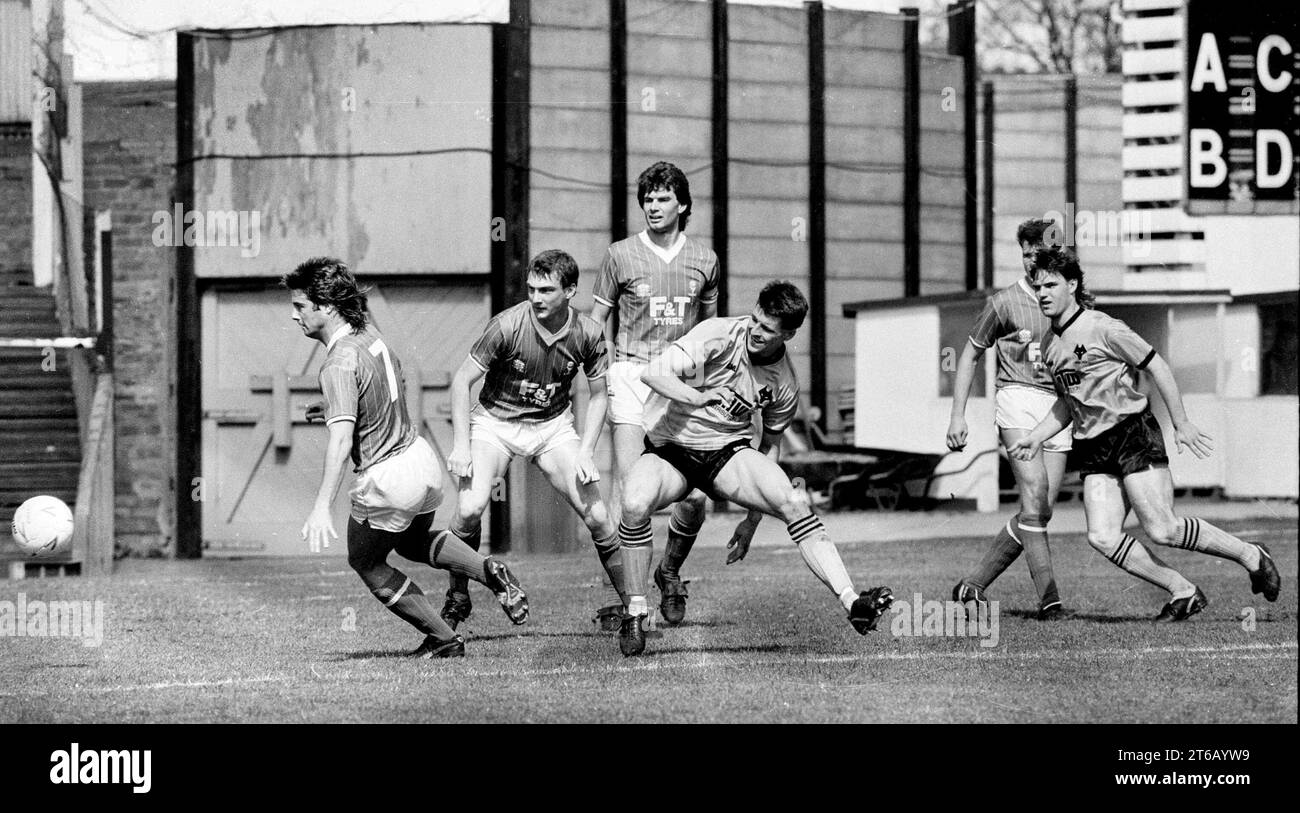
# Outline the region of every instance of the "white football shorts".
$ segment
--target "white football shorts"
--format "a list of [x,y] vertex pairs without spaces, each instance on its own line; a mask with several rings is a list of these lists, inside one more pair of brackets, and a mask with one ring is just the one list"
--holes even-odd
[[544,421],[511,420],[506,421],[494,416],[480,405],[476,405],[471,412],[471,443],[485,442],[512,456],[536,457],[570,442],[581,443],[580,438],[574,428],[574,417],[570,408],[555,417]]
[[610,364],[606,375],[608,399],[607,405],[607,420],[611,425],[630,424],[643,428],[643,415],[646,404],[652,394],[651,390],[640,378],[645,368],[645,363],[632,361],[618,361]]
[[422,437],[417,437],[415,441],[403,451],[374,464],[359,474],[350,492],[352,518],[359,522],[368,522],[371,527],[396,533],[407,530],[416,516],[434,511],[442,501],[442,467],[428,442]]
[[[1034,429],[1049,412],[1057,399],[1056,394],[1035,387],[1008,385],[997,389],[995,400],[995,424],[1000,429],[1016,429],[1028,432]],[[1045,442],[1043,446],[1044,451],[1059,452],[1068,452],[1072,445],[1071,427],[1067,427]]]

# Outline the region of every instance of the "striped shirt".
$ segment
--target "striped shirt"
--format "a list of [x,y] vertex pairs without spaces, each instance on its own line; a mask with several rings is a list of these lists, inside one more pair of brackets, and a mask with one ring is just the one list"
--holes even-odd
[[326,402],[326,425],[345,420],[354,421],[354,430],[350,455],[356,471],[360,472],[410,446],[419,434],[409,416],[405,401],[401,363],[389,349],[380,335],[369,327],[356,332],[347,326],[335,333],[327,345],[327,355],[317,377]]
[[730,403],[696,407],[675,402],[654,392],[647,404],[644,423],[648,438],[654,444],[669,443],[697,450],[718,450],[734,441],[753,439],[753,414],[761,411],[764,433],[781,433],[788,427],[797,409],[799,386],[788,352],[767,364],[757,365],[751,359],[746,345],[749,316],[706,319],[664,352],[685,354],[684,367],[694,372],[682,379],[700,391],[726,387],[732,395]]
[[1022,276],[1016,283],[989,296],[970,334],[971,343],[982,350],[996,344],[997,366],[996,386],[1018,385],[1032,387],[1051,392],[1053,388],[1052,377],[1042,359],[1041,344],[1050,327],[1050,320],[1043,314],[1033,291]]
[[720,270],[716,254],[698,241],[681,233],[673,247],[666,251],[654,245],[645,231],[610,245],[602,264],[594,291],[594,300],[618,311],[615,360],[646,362],[673,341],[684,335],[700,321],[703,306],[717,301]]
[[608,366],[607,346],[602,329],[592,320],[570,307],[564,328],[553,334],[539,323],[529,302],[525,301],[495,315],[470,351],[470,359],[487,374],[479,401],[492,415],[505,420],[546,421],[564,412],[571,401],[571,382],[581,366],[588,379],[594,381],[604,377]]
[[1067,400],[1073,420],[1075,438],[1092,438],[1115,426],[1127,416],[1145,411],[1149,400],[1139,389],[1140,374],[1156,355],[1156,351],[1123,322],[1098,311],[1080,308],[1061,328],[1052,328],[1045,340],[1043,355],[1052,373],[1058,395]]

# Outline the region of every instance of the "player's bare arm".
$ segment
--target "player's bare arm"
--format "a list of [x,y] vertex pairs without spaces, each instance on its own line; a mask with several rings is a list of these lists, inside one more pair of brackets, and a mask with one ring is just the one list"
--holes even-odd
[[594,459],[595,451],[605,419],[607,410],[607,392],[604,377],[596,379],[588,379],[589,397],[579,451],[576,461],[576,472],[580,482],[591,483],[600,480],[599,471]]
[[1172,420],[1177,449],[1180,455],[1185,445],[1200,459],[1207,458],[1213,451],[1212,438],[1199,430],[1188,418],[1177,383],[1167,362],[1157,353],[1148,364],[1146,369],[1151,375],[1156,388],[1164,402]]
[[615,348],[616,338],[614,334],[613,321],[609,317],[612,311],[611,307],[596,300],[590,313],[590,318],[601,326],[608,348]]
[[1015,442],[1007,449],[1008,455],[1018,460],[1025,461],[1033,460],[1041,449],[1043,444],[1070,424],[1071,420],[1068,404],[1064,398],[1058,398],[1051,410],[1033,430]]
[[349,419],[341,419],[330,424],[322,479],[313,508],[300,533],[308,543],[310,552],[319,553],[330,545],[330,540],[338,538],[330,514],[330,508],[341,481],[345,464],[351,447],[354,422]]
[[963,450],[967,442],[968,426],[965,417],[966,408],[978,363],[984,352],[984,348],[980,348],[968,339],[958,360],[953,390],[953,400],[949,425],[946,438],[948,448],[957,451]]
[[451,473],[459,477],[469,477],[472,473],[472,457],[470,439],[470,389],[486,373],[468,356],[453,377],[451,388],[451,400],[453,431],[453,448],[447,459],[448,468]]
[[724,388],[698,390],[681,379],[694,372],[694,363],[680,347],[670,346],[667,350],[649,362],[640,379],[655,392],[672,401],[694,407],[702,407],[714,404],[725,403],[728,399],[728,391]]

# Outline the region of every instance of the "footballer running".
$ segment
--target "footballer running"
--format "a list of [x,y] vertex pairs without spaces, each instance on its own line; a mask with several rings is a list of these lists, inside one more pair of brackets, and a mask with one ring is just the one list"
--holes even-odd
[[[735,502],[755,514],[769,514],[783,520],[806,565],[840,601],[853,627],[861,634],[871,631],[894,599],[889,587],[878,587],[858,594],[820,519],[813,513],[806,491],[795,487],[777,463],[780,438],[797,412],[799,385],[785,346],[804,321],[809,304],[797,287],[787,281],[773,281],[764,287],[750,316],[706,319],[651,360],[640,377],[654,394],[646,408],[644,449],[624,482],[619,527],[628,599],[618,636],[623,656],[639,655],[645,648],[644,620],[649,613],[644,593],[651,559],[651,513],[697,489],[715,498]],[[747,554],[749,538],[732,538],[728,562],[740,561]],[[751,445],[755,415],[761,415],[763,431],[757,450]]]
[[[989,297],[975,323],[958,362],[954,384],[952,410],[946,438],[948,448],[958,452],[966,447],[968,430],[964,414],[979,359],[991,347],[996,347],[997,368],[995,406],[995,420],[1001,444],[1007,448],[1036,427],[1057,400],[1052,378],[1042,358],[1041,344],[1050,327],[1030,284],[1036,271],[1034,258],[1055,222],[1030,218],[1019,225],[1016,234],[1025,275],[1010,286]],[[1047,529],[1065,471],[1072,438],[1067,427],[1045,441],[1040,452],[1030,460],[1009,459],[1020,494],[1020,510],[998,533],[974,571],[953,587],[953,601],[986,601],[987,587],[1024,552],[1039,603],[1037,618],[1050,621],[1064,615],[1052,568]]]
[[[488,504],[494,485],[505,476],[511,460],[518,456],[532,459],[553,488],[570,503],[590,532],[602,566],[616,590],[623,584],[618,537],[598,488],[599,472],[593,457],[605,418],[608,357],[605,337],[599,325],[576,310],[569,304],[577,291],[579,269],[572,256],[560,250],[545,250],[532,259],[525,271],[528,299],[493,316],[454,377],[451,390],[454,441],[447,468],[459,478],[457,509],[448,532],[476,551],[481,543],[481,516]],[[453,628],[468,617],[472,608],[464,576],[453,572],[442,617]],[[571,405],[571,383],[581,369],[590,393],[581,437],[576,433]],[[471,410],[470,389],[479,379],[485,379],[477,404]]]
[[348,562],[380,603],[426,636],[422,644],[410,655],[420,658],[462,657],[466,643],[438,614],[417,583],[387,563],[389,552],[484,583],[496,594],[512,623],[523,623],[528,611],[526,596],[503,561],[483,557],[458,539],[430,538],[434,513],[442,499],[441,468],[432,449],[408,415],[401,362],[367,320],[367,296],[345,263],[333,258],[308,259],[280,281],[290,291],[294,319],[306,336],[326,346],[326,358],[317,376],[325,400],[307,407],[307,421],[323,418],[328,430],[324,468],[315,504],[301,531],[312,553],[318,553],[337,537],[329,511],[349,458],[358,476],[350,493],[351,509],[347,527]]
[[[645,436],[644,412],[652,391],[640,378],[647,361],[704,320],[716,316],[721,271],[715,253],[685,232],[691,213],[692,200],[688,178],[676,165],[659,161],[642,172],[637,182],[637,201],[645,217],[646,229],[608,247],[596,284],[591,318],[605,327],[614,353],[607,378],[616,481],[621,488],[641,453]],[[660,616],[671,626],[684,621],[688,585],[679,572],[705,520],[705,493],[695,488],[678,501],[669,520],[666,550],[652,577],[660,591]],[[618,629],[624,605],[617,595],[608,595],[596,618],[606,632]],[[748,544],[756,529],[757,518],[746,517],[737,528],[732,541]]]
[[1189,420],[1170,367],[1152,347],[1121,321],[1079,304],[1085,293],[1083,272],[1073,251],[1058,247],[1038,251],[1033,286],[1042,310],[1052,323],[1042,351],[1060,397],[1038,427],[1010,446],[1007,452],[1021,461],[1031,460],[1046,442],[1073,421],[1074,445],[1084,483],[1084,498],[1089,544],[1125,570],[1168,591],[1171,597],[1154,620],[1158,622],[1180,622],[1203,610],[1209,602],[1202,590],[1148,552],[1122,529],[1130,505],[1150,539],[1157,544],[1201,552],[1236,562],[1248,572],[1252,591],[1276,602],[1282,579],[1266,547],[1247,543],[1201,519],[1177,516],[1173,509],[1173,487],[1162,432],[1138,383],[1142,373],[1150,376],[1169,413],[1179,454],[1185,446],[1200,459],[1212,453],[1212,440]]

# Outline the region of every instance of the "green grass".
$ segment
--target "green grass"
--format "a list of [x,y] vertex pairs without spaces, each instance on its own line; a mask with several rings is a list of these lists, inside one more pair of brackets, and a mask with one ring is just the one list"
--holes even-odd
[[[341,560],[123,561],[112,578],[0,581],[0,600],[103,600],[105,608],[104,642],[95,649],[70,639],[0,637],[0,722],[1297,722],[1296,528],[1283,522],[1255,521],[1227,526],[1271,547],[1284,579],[1282,597],[1273,605],[1250,593],[1245,572],[1230,562],[1174,549],[1159,554],[1204,589],[1212,604],[1189,623],[1157,627],[1147,622],[1164,603],[1163,593],[1116,570],[1075,535],[1053,537],[1055,568],[1072,619],[1046,625],[1033,620],[1033,590],[1022,562],[995,584],[991,597],[1001,599],[998,645],[985,648],[974,638],[894,637],[886,626],[865,638],[854,634],[835,601],[807,570],[793,547],[756,547],[742,565],[724,567],[725,550],[713,545],[696,550],[684,573],[692,581],[687,623],[652,636],[642,658],[621,658],[615,636],[598,633],[589,619],[596,600],[594,555],[508,557],[530,596],[529,624],[513,628],[485,589],[474,586],[475,614],[466,624],[468,657],[449,661],[409,661],[398,656],[419,643],[419,636],[375,602]],[[888,583],[900,598],[946,599],[952,583],[978,559],[986,539],[871,544],[849,540],[839,546],[859,588]],[[402,563],[440,606],[445,574]],[[1254,608],[1256,627],[1243,630],[1242,608]]]

